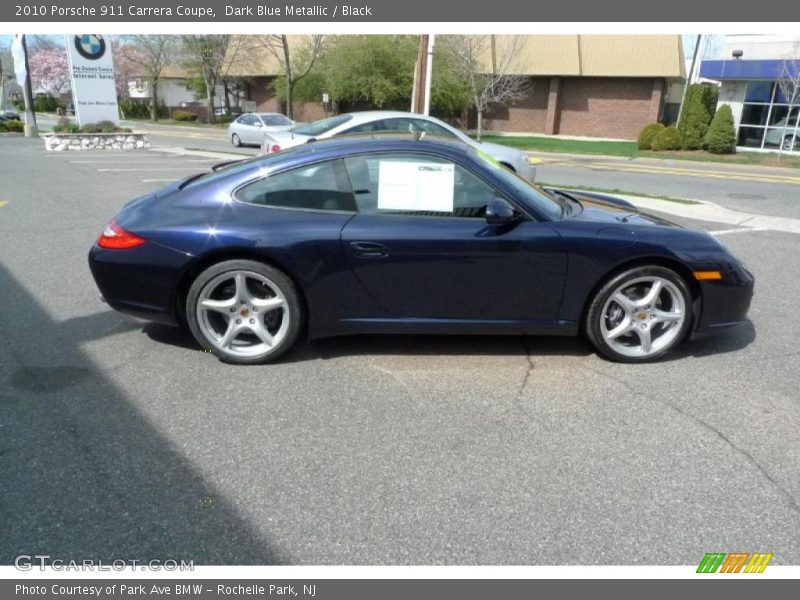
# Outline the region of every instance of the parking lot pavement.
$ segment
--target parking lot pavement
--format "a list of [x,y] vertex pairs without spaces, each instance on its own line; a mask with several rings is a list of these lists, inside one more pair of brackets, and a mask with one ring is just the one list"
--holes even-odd
[[[56,558],[181,558],[203,564],[299,563],[306,564],[696,564],[709,551],[769,551],[775,564],[800,563],[800,412],[797,387],[800,327],[796,314],[800,235],[753,230],[725,237],[725,243],[756,272],[757,286],[749,325],[721,336],[686,343],[676,354],[660,363],[634,366],[609,363],[595,355],[584,339],[477,337],[357,337],[302,343],[276,365],[232,367],[201,351],[186,332],[129,319],[100,304],[85,259],[90,244],[124,201],[213,163],[196,157],[132,153],[45,153],[37,141],[0,139],[0,296],[2,300],[0,363],[0,563],[9,564],[17,554],[47,553]],[[720,229],[720,224],[681,220],[686,224]]]

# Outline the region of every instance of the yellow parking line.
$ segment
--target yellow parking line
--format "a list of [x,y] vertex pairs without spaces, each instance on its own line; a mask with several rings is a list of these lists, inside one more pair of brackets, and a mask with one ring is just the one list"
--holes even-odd
[[773,183],[800,184],[800,177],[793,177],[776,175],[772,176],[768,175],[764,176],[750,174],[714,171],[696,170],[677,168],[658,167],[633,165],[607,165],[596,163],[574,163],[563,163],[572,166],[577,166],[595,170],[624,171],[637,173],[678,175],[695,177],[724,179]]
[[1,208],[8,204],[9,201],[4,200],[0,200],[0,208]]

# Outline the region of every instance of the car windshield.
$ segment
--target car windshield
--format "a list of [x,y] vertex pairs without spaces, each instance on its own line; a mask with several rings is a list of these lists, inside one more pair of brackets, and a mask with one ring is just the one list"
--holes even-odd
[[293,129],[293,132],[302,135],[313,136],[317,136],[327,132],[340,125],[352,119],[352,115],[339,115],[301,125]]
[[489,165],[495,170],[495,174],[505,183],[514,189],[516,193],[548,218],[553,220],[561,218],[564,214],[563,204],[559,203],[539,186],[528,182],[520,177],[483,151],[479,150],[472,150],[484,163]]
[[262,121],[268,126],[280,126],[291,125],[292,121],[284,115],[268,113],[269,114],[261,114],[259,115]]

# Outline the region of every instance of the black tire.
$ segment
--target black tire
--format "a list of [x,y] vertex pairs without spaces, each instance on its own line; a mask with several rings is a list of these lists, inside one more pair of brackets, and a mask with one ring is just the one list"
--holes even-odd
[[[278,269],[258,261],[237,259],[222,262],[212,265],[199,274],[193,282],[187,295],[185,308],[186,320],[194,337],[203,348],[213,353],[222,361],[234,364],[262,364],[274,361],[286,352],[296,341],[301,331],[305,317],[303,305],[297,288],[292,280],[284,273]],[[198,303],[207,286],[215,280],[224,279],[224,275],[230,273],[232,278],[237,271],[263,277],[270,281],[269,287],[262,288],[271,292],[273,287],[278,289],[285,302],[276,318],[281,323],[284,318],[289,319],[281,338],[269,349],[254,355],[244,356],[223,349],[206,333],[207,325],[201,322],[198,313]],[[241,313],[246,321],[248,317],[260,317],[262,326],[268,313],[264,312],[260,315]],[[238,304],[236,310],[240,310]]]
[[231,142],[233,146],[238,148],[242,146],[242,143],[240,138],[237,133],[233,133],[231,137]]
[[[592,299],[586,314],[585,329],[588,338],[599,353],[615,362],[642,363],[657,360],[669,352],[684,339],[692,323],[692,297],[686,282],[679,274],[668,268],[654,265],[634,267],[612,277],[601,286]],[[670,331],[669,340],[664,346],[646,355],[632,356],[618,352],[603,336],[603,319],[607,318],[603,311],[613,294],[628,285],[644,278],[659,278],[670,283],[675,287],[664,286],[680,294],[683,301],[683,320]],[[635,325],[640,322],[647,328],[648,320],[636,321],[644,312],[643,310],[630,320]],[[634,331],[626,335],[635,340]]]

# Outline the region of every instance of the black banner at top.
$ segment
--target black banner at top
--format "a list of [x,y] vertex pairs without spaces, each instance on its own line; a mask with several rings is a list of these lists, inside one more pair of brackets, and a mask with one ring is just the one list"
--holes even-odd
[[577,0],[553,2],[522,2],[518,0],[462,0],[458,2],[431,2],[427,0],[354,0],[350,3],[334,2],[329,0],[287,1],[263,0],[14,0],[0,3],[0,22],[176,22],[321,22],[567,22],[760,22],[774,21],[778,15],[782,22],[800,21],[800,4],[778,0],[761,0],[757,5],[750,1],[730,0],[723,4],[709,0],[673,0],[667,4],[637,0]]

